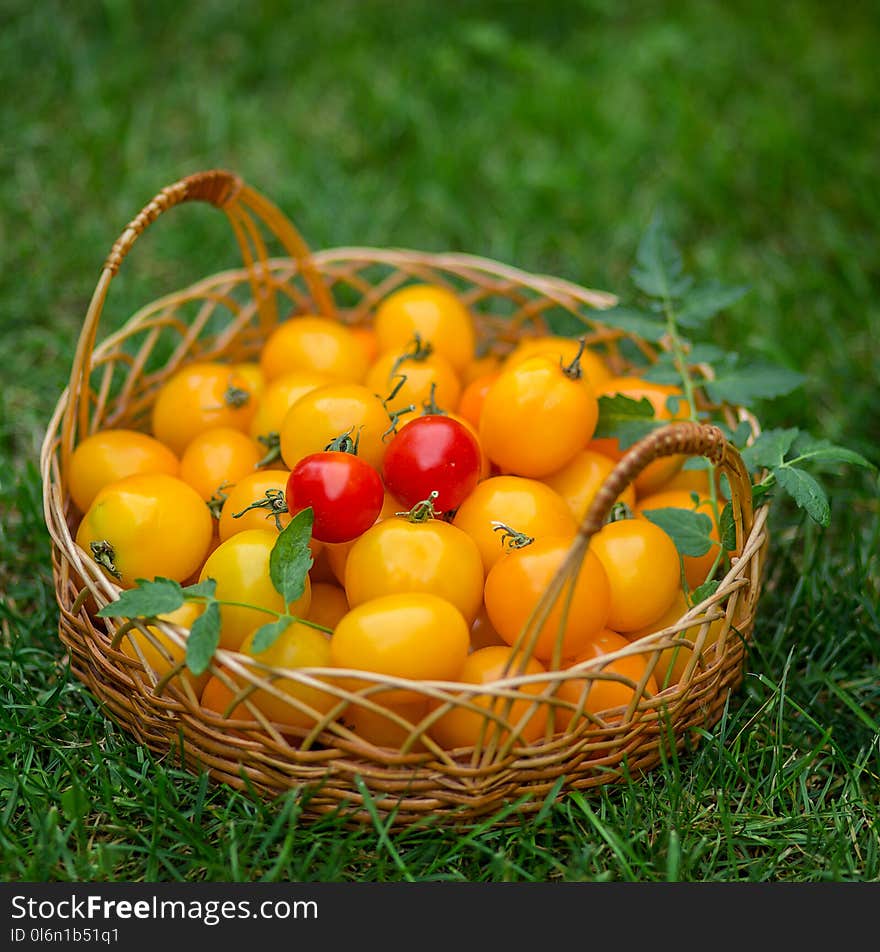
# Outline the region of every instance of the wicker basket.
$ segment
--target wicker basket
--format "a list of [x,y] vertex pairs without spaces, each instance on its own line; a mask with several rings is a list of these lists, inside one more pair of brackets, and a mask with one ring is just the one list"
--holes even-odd
[[[290,788],[302,788],[305,815],[341,811],[354,823],[376,814],[397,825],[435,814],[452,823],[490,814],[517,799],[520,813],[537,810],[547,796],[609,783],[657,766],[665,750],[695,742],[701,729],[714,725],[741,678],[746,647],[752,632],[767,540],[765,506],[753,513],[749,477],[737,452],[715,425],[672,423],[632,447],[605,483],[538,615],[560,596],[619,493],[654,458],[672,453],[707,456],[729,478],[737,533],[731,565],[715,593],[668,628],[632,643],[625,649],[572,670],[525,676],[517,671],[490,685],[406,681],[362,672],[311,669],[279,672],[236,653],[218,650],[210,670],[234,690],[256,720],[226,719],[203,708],[186,679],[157,675],[143,659],[121,652],[118,641],[134,628],[164,651],[141,621],[100,619],[95,612],[120,592],[74,542],[77,515],[65,484],[69,458],[79,439],[99,429],[118,425],[146,429],[156,389],[176,369],[197,359],[254,359],[269,330],[290,313],[323,313],[350,325],[368,322],[375,305],[395,288],[412,279],[452,286],[472,308],[483,341],[502,352],[528,333],[545,333],[554,314],[577,320],[617,374],[628,370],[627,350],[636,347],[651,360],[656,352],[645,341],[601,325],[601,310],[615,303],[613,296],[469,255],[341,247],[312,254],[292,224],[269,202],[229,172],[211,171],[193,175],[161,191],[126,228],[105,262],[80,335],[69,383],[51,418],[41,455],[45,516],[53,545],[53,568],[62,637],[74,671],[121,726],[153,751],[179,756],[194,771],[207,770],[213,778],[269,797]],[[185,201],[205,201],[225,211],[240,246],[245,267],[209,276],[193,286],[150,303],[96,348],[97,327],[110,282],[139,235],[163,212]],[[608,663],[633,652],[643,654],[649,666],[628,707],[571,718],[576,727],[552,733],[553,719],[567,704],[554,693],[563,680],[576,677],[587,684],[626,678],[605,669]],[[282,729],[266,720],[249,697],[256,686],[296,705],[272,683],[283,677],[328,687],[339,703],[308,730]],[[382,695],[394,688],[408,688],[434,700],[433,710],[415,723],[390,715],[401,738],[395,747],[375,746],[352,732],[347,714],[355,703],[383,717]],[[455,705],[471,706],[474,694],[498,697],[480,746],[446,751],[430,740],[431,721]],[[662,651],[677,645],[691,655],[681,681],[651,696],[643,688]],[[543,704],[551,709],[542,740],[523,743],[519,729]],[[335,673],[362,676],[356,692],[320,678]],[[165,636],[182,646],[187,631],[164,623]],[[269,258],[267,240],[278,240],[286,255]],[[723,618],[719,640],[710,645],[709,627]],[[724,408],[730,423],[749,415],[735,408]],[[541,694],[523,693],[523,685],[540,680]]]

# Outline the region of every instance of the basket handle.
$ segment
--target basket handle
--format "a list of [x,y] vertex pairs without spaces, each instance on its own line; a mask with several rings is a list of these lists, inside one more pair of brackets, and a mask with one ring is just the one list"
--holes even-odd
[[262,321],[269,325],[277,318],[275,300],[265,291],[259,275],[268,258],[265,245],[260,235],[259,221],[278,238],[285,250],[296,263],[320,314],[335,318],[335,306],[331,295],[313,264],[310,249],[298,231],[276,206],[248,186],[235,174],[220,168],[192,174],[164,188],[130,221],[112,247],[104,263],[81,329],[72,366],[61,432],[61,473],[66,473],[77,433],[86,434],[89,421],[89,395],[92,358],[99,323],[110,283],[138,238],[161,214],[178,205],[188,202],[204,202],[224,211],[233,229],[249,275],[255,301]]
[[593,500],[579,528],[579,534],[588,539],[601,530],[619,496],[649,463],[661,457],[677,455],[704,456],[727,476],[730,487],[732,513],[736,530],[736,545],[735,554],[739,555],[754,523],[751,479],[738,450],[724,435],[720,428],[714,425],[689,421],[681,421],[664,425],[634,444],[606,478]]

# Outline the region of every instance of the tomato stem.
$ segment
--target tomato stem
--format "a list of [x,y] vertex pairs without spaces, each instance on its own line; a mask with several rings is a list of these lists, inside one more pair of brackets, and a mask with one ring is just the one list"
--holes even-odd
[[272,488],[264,491],[265,498],[252,502],[241,511],[233,514],[233,518],[239,518],[249,511],[256,509],[268,509],[269,513],[266,518],[274,517],[276,527],[280,533],[282,528],[280,516],[289,512],[284,491],[279,489]]
[[255,465],[255,469],[259,469],[269,465],[279,459],[281,455],[280,450],[280,433],[273,431],[256,437],[257,441],[264,445],[267,449],[266,453]]
[[562,362],[562,358],[560,358],[560,364],[565,375],[573,380],[580,380],[583,376],[583,369],[580,360],[586,345],[586,338],[582,335],[579,339],[579,346],[578,350],[570,364],[566,365]]
[[90,543],[90,548],[95,562],[101,566],[115,578],[121,581],[121,574],[118,570],[115,563],[115,552],[110,542],[106,540],[99,540]]
[[496,520],[492,522],[493,531],[501,532],[501,542],[502,546],[510,550],[523,548],[535,542],[534,538],[516,530],[504,523]]
[[434,349],[430,341],[423,341],[419,334],[415,333],[411,341],[396,359],[392,367],[390,376],[394,376],[397,372],[401,364],[410,360],[419,362],[423,362],[433,353]]
[[358,452],[361,426],[359,428],[354,441],[350,435],[354,429],[352,425],[348,430],[336,437],[325,447],[325,451],[340,452],[356,456]]
[[436,381],[431,381],[429,397],[422,403],[423,411],[423,415],[447,415],[446,411],[440,408],[436,402]]
[[437,517],[437,513],[434,507],[434,503],[439,496],[439,492],[435,490],[429,494],[428,498],[417,503],[408,511],[395,513],[395,515],[406,518],[409,522],[416,523],[426,522]]
[[206,504],[212,516],[215,520],[219,520],[223,506],[228,496],[224,491],[226,488],[230,488],[232,484],[224,480],[214,492]]
[[621,521],[634,518],[634,514],[631,508],[624,502],[618,501],[612,506],[605,524],[613,522]]

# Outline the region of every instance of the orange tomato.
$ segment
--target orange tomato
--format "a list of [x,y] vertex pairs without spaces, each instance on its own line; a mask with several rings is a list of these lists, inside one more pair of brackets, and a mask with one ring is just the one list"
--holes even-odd
[[243,477],[254,472],[262,455],[261,447],[247,435],[239,430],[228,427],[218,427],[201,432],[189,443],[183,454],[180,464],[180,478],[193,487],[206,502],[214,498],[219,491],[225,491]]
[[433,397],[439,407],[456,407],[460,398],[461,385],[453,367],[441,353],[427,352],[413,354],[400,350],[382,351],[368,371],[365,380],[365,386],[382,399],[388,399],[388,406],[393,411],[412,405],[418,410]]
[[352,336],[357,340],[363,351],[368,365],[372,364],[378,355],[379,348],[376,332],[372,327],[364,326],[354,326],[350,328]]
[[301,397],[320,386],[324,386],[332,382],[332,376],[311,371],[293,370],[282,374],[270,382],[258,399],[255,413],[249,429],[252,438],[270,445],[273,439],[278,440],[282,423],[288,409]]
[[258,397],[258,390],[252,378],[233,367],[217,362],[199,362],[182,368],[164,382],[158,392],[152,409],[151,422],[153,435],[172,450],[176,455],[181,456],[191,440],[205,430],[224,425],[247,433],[254,414]]
[[480,439],[490,460],[507,473],[534,478],[544,477],[565,466],[592,438],[598,419],[598,402],[592,387],[585,378],[572,376],[550,357],[537,356],[527,358],[501,373],[488,389],[483,402],[479,429]]
[[458,509],[452,523],[470,535],[479,547],[486,574],[505,551],[502,525],[536,539],[552,536],[575,536],[577,525],[564,500],[545,484],[525,477],[501,475],[490,477],[480,482]]
[[68,476],[70,495],[78,509],[83,513],[87,510],[100,490],[106,485],[124,477],[138,474],[163,473],[170,476],[179,476],[179,459],[167,446],[155,438],[143,433],[127,429],[106,429],[88,436],[79,443],[71,455]]
[[324,582],[311,582],[311,604],[307,619],[332,631],[338,622],[348,611],[350,607],[344,590],[341,586]]
[[[524,338],[504,360],[503,368],[508,369],[533,356],[549,356],[557,363],[568,365],[577,357],[580,349],[579,339],[553,335],[544,335]],[[600,355],[586,347],[580,353],[579,361],[585,376],[592,386],[597,392],[611,376],[611,372]]]
[[266,380],[270,382],[285,373],[296,370],[305,371],[326,375],[337,381],[358,383],[363,380],[368,364],[362,345],[347,327],[331,319],[314,315],[302,315],[289,318],[278,326],[268,337],[261,352],[260,365]]
[[[336,581],[344,588],[345,582],[345,574],[348,556],[357,539],[343,543],[329,543],[324,545],[322,551],[326,556],[327,562]],[[382,508],[376,520],[375,525],[399,513],[404,512],[403,506],[392,496],[386,491]]]
[[608,523],[592,537],[589,548],[602,562],[610,584],[611,600],[607,623],[612,630],[623,633],[639,629],[652,623],[668,609],[680,587],[680,566],[678,552],[669,536],[661,529],[646,519],[632,518]]
[[[608,456],[590,449],[584,449],[561,469],[543,478],[543,482],[556,492],[565,500],[572,514],[579,523],[583,520],[599,489],[615,467],[616,462]],[[636,499],[634,486],[629,485],[618,498],[618,502],[626,503],[631,509],[635,506]]]
[[500,374],[496,371],[476,378],[465,386],[458,405],[458,414],[470,423],[479,432],[480,420],[483,406],[487,393]]
[[248,707],[245,701],[239,702],[231,712],[229,708],[236,696],[218,676],[211,676],[206,683],[201,696],[201,706],[211,712],[225,718],[238,721],[256,722],[257,719]]
[[397,289],[386,297],[377,307],[374,325],[379,352],[388,351],[398,352],[406,348],[415,335],[419,335],[421,341],[430,343],[435,353],[443,356],[457,374],[462,373],[475,356],[475,328],[470,312],[455,293],[443,287],[420,283]]
[[[604,721],[617,722],[626,712],[613,713],[615,709],[624,708],[631,704],[638,686],[645,678],[649,655],[632,654],[609,662],[597,671],[591,668],[589,677],[578,678],[572,677],[560,682],[553,695],[572,704],[584,714],[601,715]],[[606,629],[590,642],[580,654],[568,663],[567,668],[600,658],[626,647],[631,643],[619,633]],[[554,728],[558,731],[571,728],[577,711],[557,705],[554,710]],[[657,682],[652,674],[647,676],[641,697],[647,698],[657,693]],[[615,678],[626,678],[631,684]],[[601,677],[610,674],[616,679]]]
[[501,646],[507,644],[495,630],[489,618],[484,603],[471,626],[470,643],[471,641],[471,652],[488,646]]
[[611,591],[603,563],[588,549],[574,579],[573,587],[566,583],[538,628],[524,632],[538,605],[569,553],[572,539],[568,536],[561,538],[545,538],[505,553],[489,571],[485,586],[485,606],[493,627],[508,644],[524,651],[531,651],[535,657],[544,662],[573,656],[585,649],[587,643],[605,626],[610,609]]
[[[407,703],[393,703],[386,701],[383,694],[373,694],[369,699],[380,706],[378,711],[361,704],[351,704],[345,714],[357,736],[375,746],[399,750],[413,732],[413,728],[423,720],[428,712],[427,699],[421,699]],[[407,749],[411,752],[425,751],[425,745],[420,739],[413,742]]]
[[[546,726],[547,704],[535,704],[528,696],[541,694],[547,687],[546,683],[534,682],[519,685],[514,689],[526,696],[511,700],[492,693],[462,693],[461,699],[477,707],[476,711],[460,703],[453,706],[436,720],[429,729],[430,736],[441,746],[447,749],[487,746],[492,742],[503,745],[514,731],[515,742],[528,743],[536,741],[543,735]],[[529,658],[523,667],[520,658],[507,646],[488,646],[472,652],[467,658],[459,673],[458,680],[468,684],[482,685],[517,676],[543,673],[546,669],[536,658]],[[443,702],[431,701],[433,709],[441,707]]]
[[500,371],[502,364],[502,358],[498,355],[494,353],[487,353],[482,356],[477,357],[467,365],[461,375],[462,385],[466,386],[478,378],[484,376],[493,374]]

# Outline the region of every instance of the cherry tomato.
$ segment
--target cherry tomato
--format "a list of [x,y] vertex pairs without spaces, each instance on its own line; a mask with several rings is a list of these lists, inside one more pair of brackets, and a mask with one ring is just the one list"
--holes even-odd
[[213,521],[206,505],[193,488],[178,478],[161,473],[133,475],[109,484],[99,491],[80,523],[76,536],[76,543],[100,565],[106,576],[124,588],[132,588],[138,579],[151,579],[160,576],[182,582],[195,572],[206,556],[212,538]]
[[708,466],[704,468],[681,468],[654,491],[663,492],[674,490],[686,490],[690,492],[695,492],[701,497],[708,497],[710,493],[710,470]]
[[[679,388],[644,380],[638,376],[612,377],[599,390],[599,396],[612,396],[620,394],[636,401],[646,399],[651,403],[656,418],[660,420],[677,420],[690,418],[690,410]],[[655,491],[681,468],[686,456],[677,455],[655,459],[635,478],[634,483],[637,496],[648,494]],[[593,439],[588,447],[604,454],[615,460],[621,459],[626,451],[620,449],[618,440],[614,438]],[[679,398],[673,414],[668,402],[671,397]]]
[[368,363],[362,347],[349,328],[328,318],[312,315],[295,316],[282,323],[268,336],[261,353],[260,365],[266,380],[270,382],[285,373],[296,370],[313,372],[326,375],[337,381],[358,383],[363,380]]
[[[326,544],[322,551],[325,555],[333,576],[338,583],[344,587],[345,581],[345,573],[348,557],[357,539],[349,542],[334,544]],[[378,523],[399,513],[406,512],[402,504],[386,491],[382,507],[376,521]]]
[[[186,644],[179,645],[167,634],[157,626],[150,624],[147,628],[150,638],[136,628],[129,629],[120,641],[120,648],[128,656],[144,663],[161,679],[173,668],[185,660],[186,652]],[[182,607],[174,611],[158,616],[158,620],[188,630],[203,610],[203,605],[193,601],[186,601]],[[197,697],[201,694],[210,676],[209,671],[197,676],[184,667],[179,673],[172,678],[172,682],[179,678],[189,683]]]
[[[657,684],[660,690],[680,682],[693,655],[693,650],[684,644],[662,650],[653,672]],[[689,609],[687,598],[683,591],[679,590],[670,608],[659,618],[642,629],[627,633],[627,639],[632,642],[675,625]],[[704,665],[711,661],[714,651],[713,646],[717,644],[725,619],[719,618],[710,624],[702,649],[702,660]],[[690,627],[675,634],[674,638],[679,641],[695,643],[701,629],[702,625],[695,624]],[[698,663],[695,672],[701,670]]]
[[455,510],[473,490],[479,481],[481,470],[480,447],[465,425],[444,415],[423,415],[407,422],[388,443],[383,465],[383,477],[387,489],[409,509],[429,497],[432,492],[438,493],[433,505],[439,513]]
[[[338,667],[414,680],[456,680],[467,657],[469,644],[468,625],[461,613],[450,601],[429,593],[405,593],[378,597],[355,607],[338,623],[330,639],[333,664]],[[423,697],[418,691],[401,687],[383,691],[383,698],[392,703],[417,701]],[[357,691],[378,682],[367,679],[345,677],[344,682],[348,690]]]
[[286,488],[287,505],[291,516],[311,506],[314,514],[312,536],[320,542],[339,543],[354,540],[372,526],[379,514],[384,500],[384,491],[381,478],[376,470],[358,456],[342,451],[328,451],[307,456],[300,460],[291,471]]
[[505,551],[502,535],[505,526],[536,539],[548,536],[575,536],[577,524],[564,500],[550,488],[539,481],[516,476],[493,476],[480,482],[458,509],[451,523],[464,531],[476,542],[482,557],[486,574]]
[[599,558],[587,549],[572,588],[567,582],[538,628],[534,626],[526,630],[543,596],[568,555],[573,541],[570,537],[548,537],[508,551],[499,559],[488,573],[485,586],[485,606],[493,627],[508,644],[533,655],[543,662],[556,661],[577,654],[605,626],[610,609],[611,591],[605,570]]
[[149,435],[128,429],[108,429],[90,435],[77,445],[70,457],[68,481],[71,498],[82,514],[88,509],[98,492],[106,485],[127,476],[139,474],[162,473],[172,476],[179,476],[179,461],[176,455],[165,445]]
[[502,358],[498,355],[494,353],[487,353],[482,356],[477,357],[467,365],[461,376],[462,383],[465,387],[474,381],[478,378],[494,374],[500,371],[502,364]]
[[[327,582],[311,581],[311,604],[307,619],[332,631],[340,619],[348,612],[350,608],[344,589],[339,585]],[[310,571],[310,577],[314,577]]]
[[479,479],[487,478],[490,474],[492,464],[481,445],[477,429],[467,420],[458,413],[439,409],[435,411],[426,408],[421,411],[414,410],[398,415],[396,420],[395,433],[399,433],[406,424],[422,416],[444,416],[461,424],[471,435],[478,448],[480,459],[480,466]]
[[668,609],[680,587],[680,566],[678,552],[670,537],[659,527],[645,519],[633,518],[610,522],[591,538],[589,549],[602,561],[611,587],[611,601],[607,624],[612,630],[622,633],[636,630],[652,623]]
[[462,530],[440,520],[414,521],[399,517],[391,517],[375,524],[355,541],[348,555],[345,571],[345,591],[352,608],[379,596],[397,593],[427,592],[445,598],[457,607],[470,625],[475,619],[482,601],[484,574],[479,550],[473,540]]
[[[592,502],[605,480],[615,467],[616,463],[613,459],[593,450],[585,449],[580,452],[561,469],[543,478],[544,482],[564,499],[573,515],[579,523],[583,520]],[[634,486],[630,485],[621,494],[617,501],[626,503],[631,509],[635,506],[636,499]]]
[[[235,485],[218,494],[222,503],[218,523],[218,533],[221,541],[225,541],[237,533],[250,529],[278,532],[288,524],[291,517],[287,507],[285,493],[289,472],[284,469],[262,469],[254,472],[238,480]],[[268,503],[274,501],[273,507],[247,508],[258,502]]]
[[[200,573],[199,581],[211,578],[216,581],[216,597],[224,601],[245,603],[245,607],[234,605],[220,606],[221,622],[220,648],[237,651],[249,634],[266,623],[274,621],[276,616],[269,612],[284,612],[283,598],[272,585],[269,568],[270,555],[277,538],[277,533],[261,529],[241,531],[220,544],[206,561]],[[303,595],[288,607],[292,615],[306,618],[311,602],[311,583],[307,575]]]
[[364,386],[357,384],[334,384],[314,389],[297,400],[284,417],[280,433],[280,447],[283,460],[291,470],[304,456],[325,451],[332,442],[347,433],[357,444],[357,455],[380,472],[386,448],[385,434],[391,432],[391,421],[380,397]]
[[[517,692],[527,696],[513,700],[494,694],[475,694],[462,692],[462,699],[485,710],[484,714],[460,704],[453,706],[436,720],[429,729],[430,736],[441,746],[447,749],[465,748],[505,743],[509,740],[511,727],[515,732],[516,740],[522,743],[533,743],[543,735],[546,727],[547,704],[533,704],[528,696],[544,693],[548,685],[539,681],[516,686]],[[493,683],[504,678],[543,673],[546,669],[536,658],[529,658],[521,671],[521,657],[514,654],[507,645],[484,647],[474,651],[468,656],[459,674],[458,681],[477,685]],[[431,705],[435,709],[443,706],[443,702],[435,701]]]
[[361,347],[367,362],[368,366],[372,364],[378,355],[378,341],[374,328],[366,326],[356,326],[350,328],[351,333]]
[[[334,694],[319,687],[293,678],[279,677],[272,681],[273,690],[281,693],[283,697],[260,687],[250,696],[254,704],[271,722],[288,727],[311,728],[339,702]],[[300,622],[295,622],[287,627],[267,649],[257,652],[253,646],[255,632],[247,636],[241,646],[241,653],[268,667],[289,670],[301,668],[324,668],[332,666],[329,639],[319,631]],[[256,669],[255,674],[265,678],[265,673]]]
[[256,401],[262,397],[267,382],[258,361],[245,361],[231,364],[232,369],[246,381],[247,388]]
[[206,502],[233,485],[241,478],[254,472],[262,455],[260,446],[250,437],[239,430],[228,427],[216,427],[199,433],[187,446],[180,461],[180,478],[193,487]]
[[569,366],[577,357],[585,376],[595,390],[599,390],[605,381],[611,377],[611,373],[602,357],[587,347],[580,351],[580,339],[551,335],[524,338],[505,359],[503,363],[503,369],[509,369],[526,359],[535,356],[548,356],[558,363]]
[[269,383],[258,399],[256,409],[249,430],[251,437],[264,443],[267,447],[278,440],[284,417],[291,406],[301,397],[320,386],[324,386],[333,382],[330,376],[312,371],[296,370],[281,374]]
[[211,676],[206,683],[201,696],[201,707],[224,718],[231,720],[251,722],[256,722],[256,717],[244,701],[237,704],[233,710],[229,709],[238,691],[234,692],[217,676]]
[[[554,696],[575,706],[575,710],[561,706],[554,707],[554,727],[557,731],[571,728],[579,708],[582,717],[586,714],[601,715],[605,722],[615,723],[623,717],[636,692],[636,688],[644,679],[650,655],[633,654],[610,661],[599,670],[590,668],[590,677],[578,678],[572,677],[560,682]],[[589,642],[582,652],[568,663],[568,668],[612,653],[627,647],[631,643],[617,632],[605,629]],[[658,693],[657,683],[652,673],[647,677],[641,697],[646,698]],[[602,674],[625,678],[634,683],[601,677]],[[616,714],[610,713],[618,708],[625,709]]]
[[716,543],[703,556],[680,556],[688,588],[694,589],[703,584],[714,564],[720,545],[720,538],[710,499],[706,498],[699,498],[695,501],[690,490],[681,489],[658,492],[641,498],[635,509],[637,515],[644,516],[653,510],[672,508],[698,512],[708,517],[711,522],[710,536]]
[[505,472],[535,478],[547,476],[565,466],[592,438],[598,418],[598,402],[590,384],[576,369],[568,370],[550,357],[535,356],[524,360],[499,375],[486,394],[480,419],[480,439],[489,458]]
[[501,646],[507,644],[495,630],[489,618],[484,603],[480,609],[471,627],[471,652],[487,646]]
[[[359,738],[373,745],[399,751],[408,740],[414,729],[426,716],[429,710],[427,700],[421,699],[407,703],[393,703],[386,701],[383,693],[370,695],[370,700],[377,705],[378,710],[363,704],[351,704],[345,713],[345,718],[350,720],[352,728]],[[419,752],[427,749],[420,738],[407,746],[409,752]]]
[[484,402],[488,391],[501,374],[498,372],[492,372],[476,378],[465,386],[458,404],[458,414],[463,417],[478,431]]
[[206,430],[225,425],[247,433],[256,408],[257,391],[253,380],[231,366],[217,362],[200,362],[184,367],[163,383],[153,404],[151,421],[153,435],[180,457],[193,437]]
[[461,300],[451,291],[443,287],[426,284],[415,284],[394,291],[380,303],[376,311],[374,325],[379,351],[402,351],[417,333],[422,341],[430,342],[435,352],[442,355],[457,373],[461,373],[475,357],[475,329],[471,314]]
[[414,348],[411,352],[394,350],[382,352],[368,370],[364,385],[383,399],[387,399],[390,410],[397,411],[411,405],[417,408],[433,397],[440,407],[456,407],[460,398],[461,384],[452,366],[441,354],[424,349],[418,350]]

